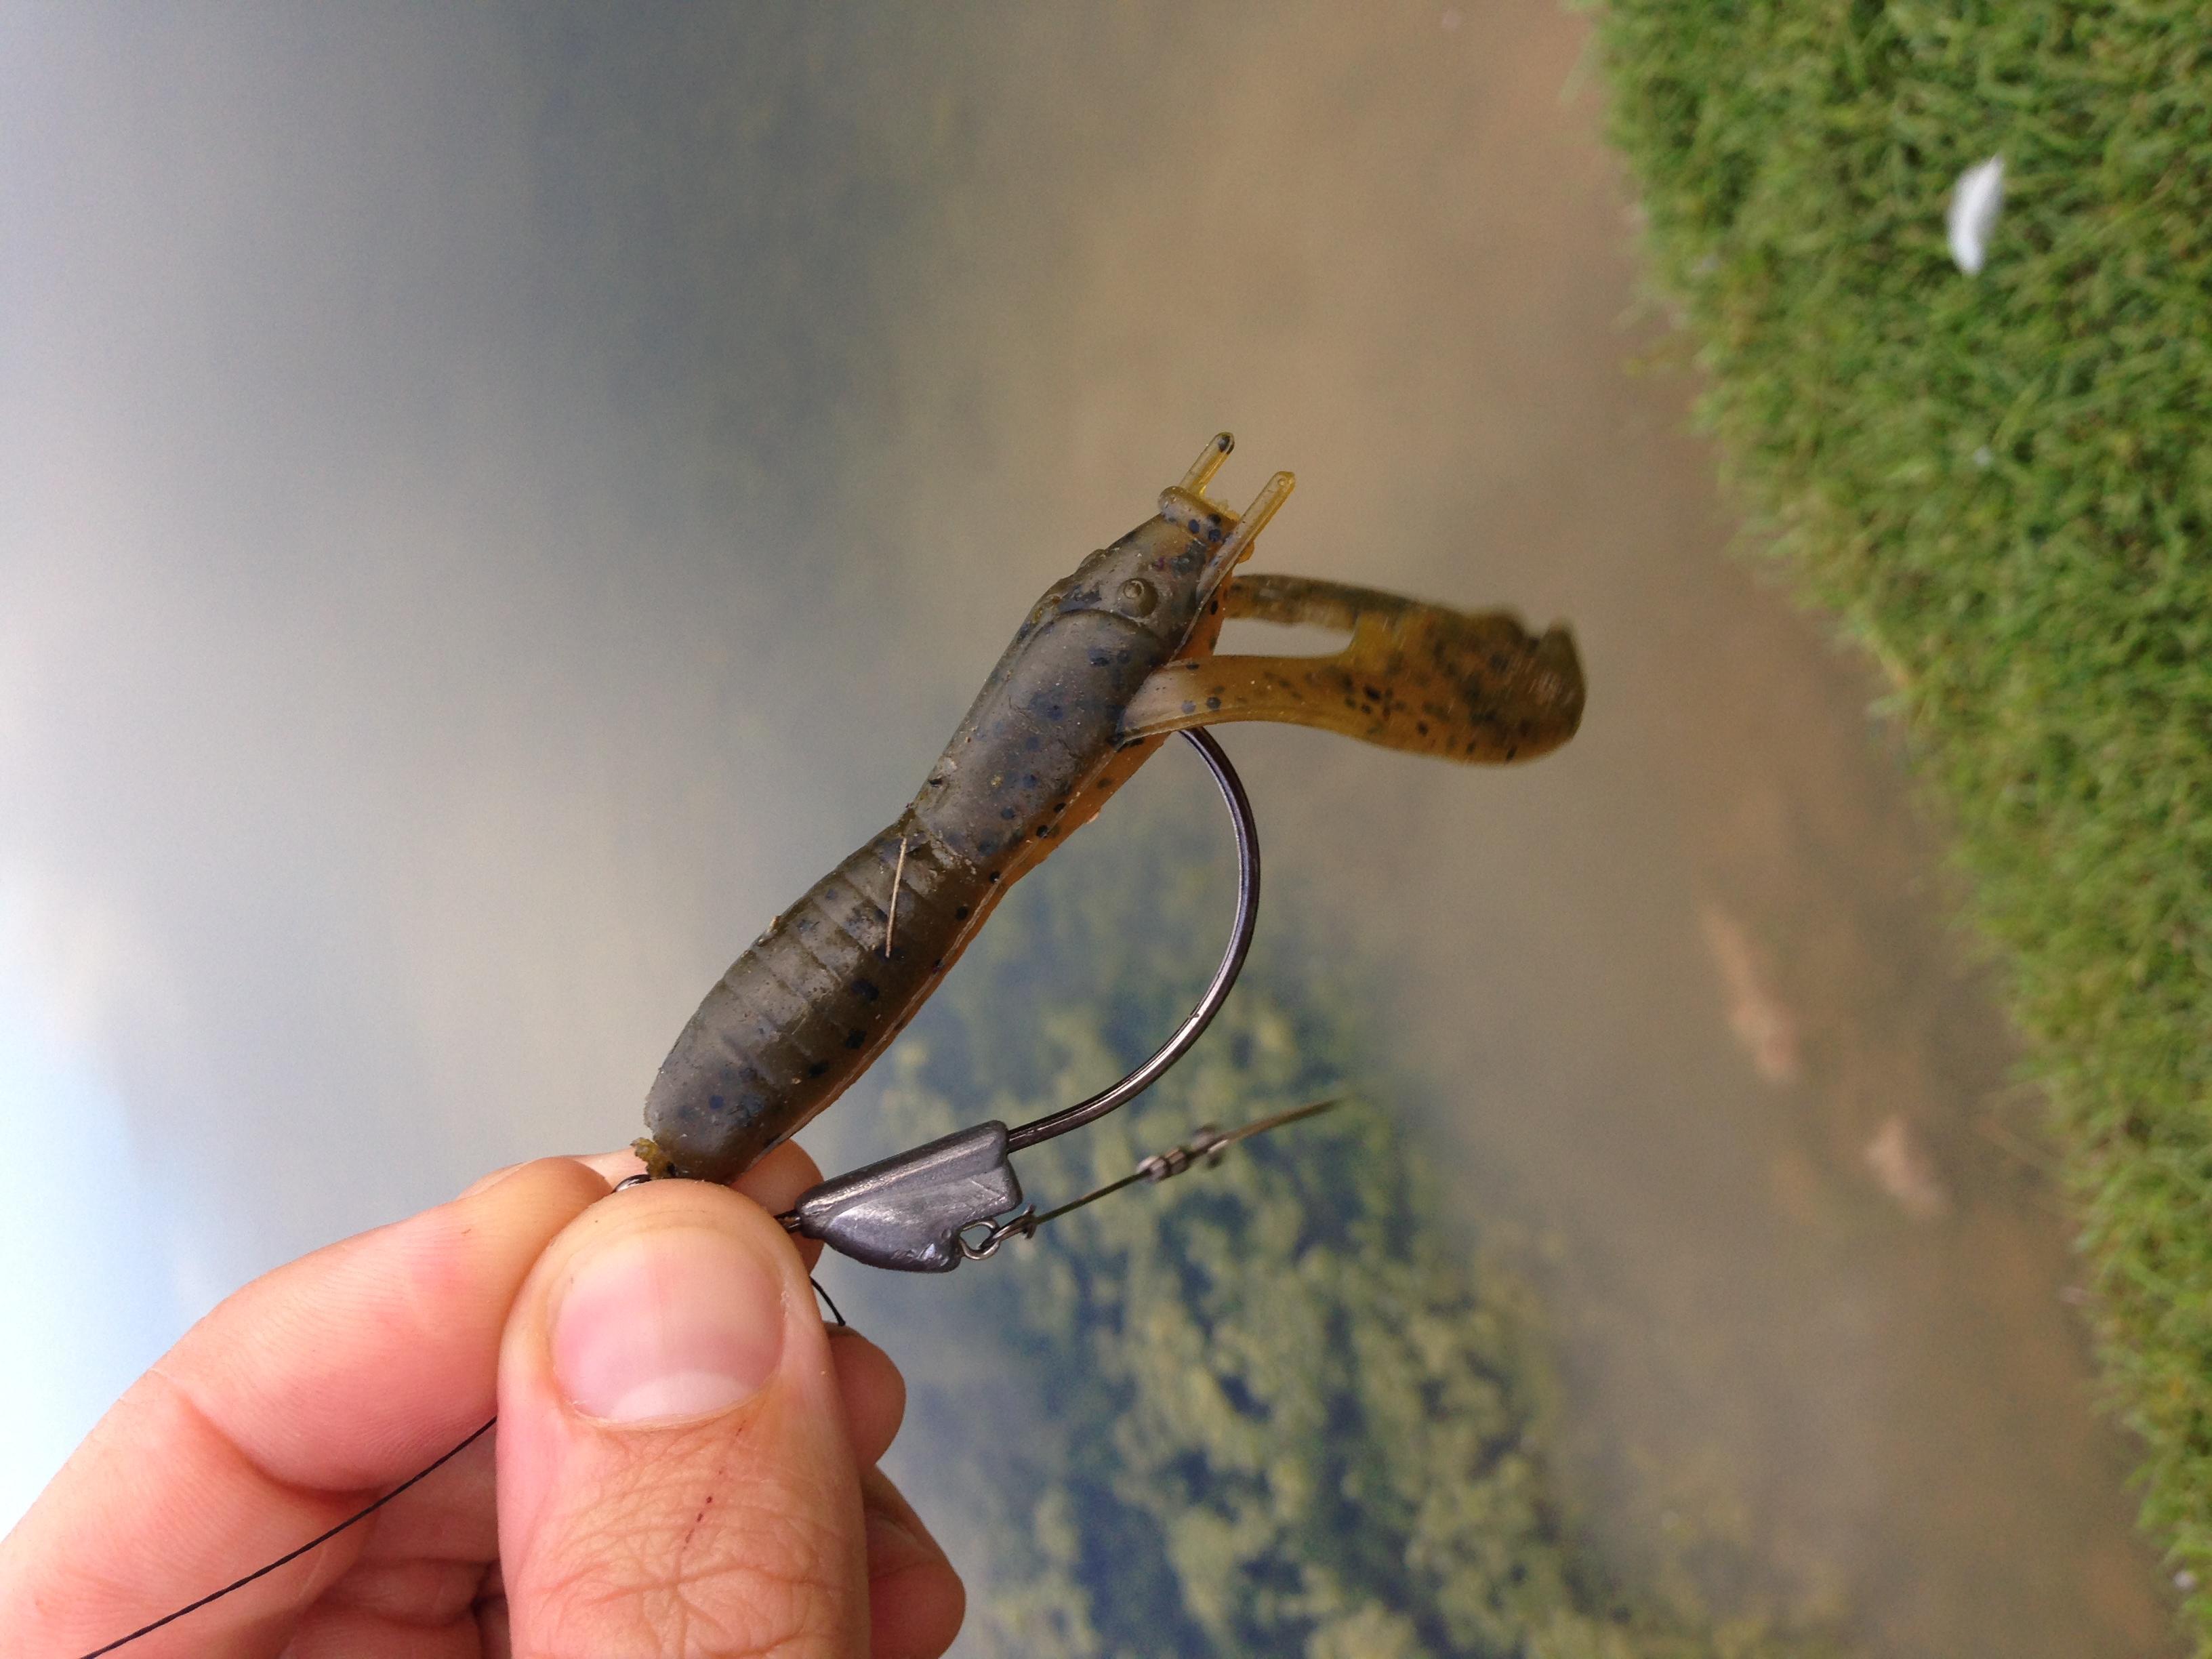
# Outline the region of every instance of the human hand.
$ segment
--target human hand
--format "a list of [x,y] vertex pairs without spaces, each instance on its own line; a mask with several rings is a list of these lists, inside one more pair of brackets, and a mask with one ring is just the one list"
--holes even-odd
[[420,1470],[498,1411],[499,1428],[371,1517],[297,1561],[131,1646],[128,1659],[201,1656],[634,1656],[777,1655],[779,1659],[934,1659],[957,1632],[964,1595],[949,1562],[877,1464],[903,1412],[903,1382],[885,1354],[856,1334],[824,1331],[799,1252],[771,1218],[819,1176],[803,1152],[786,1146],[728,1188],[662,1181],[608,1197],[630,1159],[545,1159],[493,1176],[453,1202],[317,1252],[250,1284],[203,1320],[106,1415],[0,1549],[0,1626],[9,1654],[74,1659],[296,1547]]

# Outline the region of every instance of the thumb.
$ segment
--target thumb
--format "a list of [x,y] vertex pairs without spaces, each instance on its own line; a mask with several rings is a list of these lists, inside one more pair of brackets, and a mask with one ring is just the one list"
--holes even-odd
[[665,1180],[609,1197],[568,1225],[538,1261],[511,1314],[500,1357],[498,1482],[501,1557],[514,1659],[776,1655],[778,1659],[857,1659],[867,1651],[869,1621],[860,1486],[825,1334],[798,1253],[760,1206],[719,1186]]

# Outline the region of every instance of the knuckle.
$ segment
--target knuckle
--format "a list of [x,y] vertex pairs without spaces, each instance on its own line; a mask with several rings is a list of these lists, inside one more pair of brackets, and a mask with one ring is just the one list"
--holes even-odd
[[580,1509],[556,1519],[544,1534],[551,1541],[529,1572],[532,1590],[514,1599],[541,1627],[515,1649],[537,1659],[631,1653],[698,1659],[822,1659],[850,1651],[857,1583],[849,1528],[835,1523],[842,1504],[836,1495],[734,1474],[722,1459],[702,1465],[671,1449],[663,1457],[631,1462]]

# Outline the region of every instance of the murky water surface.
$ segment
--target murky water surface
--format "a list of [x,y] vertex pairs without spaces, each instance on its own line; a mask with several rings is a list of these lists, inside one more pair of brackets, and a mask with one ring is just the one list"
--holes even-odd
[[[1622,1571],[1838,1619],[1870,1652],[2070,1656],[2158,1651],[2167,1617],[2154,1559],[2130,1534],[2124,1444],[2095,1421],[2066,1247],[2007,1034],[1949,927],[1936,843],[1867,705],[1879,688],[1736,564],[1680,374],[1630,372],[1659,337],[1636,307],[1632,225],[1571,16],[1508,5],[1030,9],[887,19],[823,9],[239,21],[17,13],[0,126],[9,211],[40,230],[9,281],[16,368],[0,409],[17,471],[0,537],[0,890],[9,1008],[107,1108],[116,1181],[0,1243],[11,1255],[130,1224],[175,1279],[155,1310],[59,1357],[112,1391],[209,1297],[270,1262],[447,1193],[494,1161],[625,1139],[644,1083],[701,989],[772,911],[898,807],[1036,590],[1132,522],[1217,427],[1239,433],[1231,498],[1287,465],[1301,483],[1259,556],[1269,566],[1574,621],[1591,678],[1588,726],[1571,750],[1523,771],[1466,773],[1292,729],[1232,730],[1267,831],[1271,896],[1382,975],[1393,1003],[1376,1040],[1436,1080],[1457,1206],[1528,1239],[1555,1314],[1571,1480]],[[53,1145],[57,1094],[13,1079],[12,1129]],[[97,1304],[97,1258],[53,1250],[40,1281]]]

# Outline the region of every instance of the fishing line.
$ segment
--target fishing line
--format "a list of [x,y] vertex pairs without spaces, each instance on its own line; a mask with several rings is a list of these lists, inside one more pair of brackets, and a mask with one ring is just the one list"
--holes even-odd
[[[391,1490],[320,1534],[230,1583],[82,1656],[80,1659],[100,1659],[246,1587],[315,1550],[364,1520],[452,1461],[491,1431],[498,1421],[495,1416],[476,1429],[461,1442]],[[818,1280],[810,1276],[810,1282],[837,1329],[849,1328],[848,1322]]]
[[320,1547],[363,1520],[415,1486],[475,1443],[495,1426],[496,1417],[479,1426],[458,1444],[397,1486],[314,1538],[239,1579],[131,1632],[88,1652],[81,1659],[97,1659],[152,1633],[252,1583]]

